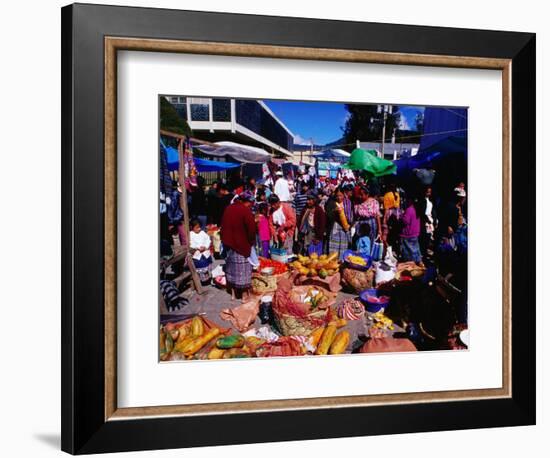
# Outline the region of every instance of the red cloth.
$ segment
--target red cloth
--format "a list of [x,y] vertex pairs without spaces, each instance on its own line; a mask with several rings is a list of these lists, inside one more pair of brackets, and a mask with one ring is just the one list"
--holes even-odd
[[256,238],[256,226],[254,217],[250,209],[248,208],[239,201],[238,201],[226,208],[223,214],[221,225],[221,239],[224,246],[228,247],[244,257],[249,257],[251,252],[251,247],[255,244]]
[[[291,205],[287,202],[281,202],[282,211],[285,217],[285,224],[279,229],[283,229],[287,233],[287,237],[293,238],[296,225],[296,214],[294,210]],[[277,229],[274,224],[272,219],[270,216],[269,220],[271,232],[273,237],[276,237],[277,233]]]

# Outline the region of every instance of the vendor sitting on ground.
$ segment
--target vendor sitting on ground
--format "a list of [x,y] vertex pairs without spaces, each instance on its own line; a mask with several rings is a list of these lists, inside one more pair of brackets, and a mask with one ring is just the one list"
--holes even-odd
[[190,250],[192,254],[192,259],[200,279],[202,283],[208,283],[211,279],[211,273],[210,271],[212,262],[211,245],[211,239],[201,228],[201,222],[197,219],[195,219],[190,222]]
[[252,270],[252,265],[249,259],[251,255],[251,250],[256,241],[256,226],[255,219],[250,209],[254,201],[254,196],[248,192],[243,192],[235,202],[227,207],[223,215],[221,225],[221,239],[227,254],[225,265],[226,280],[228,289],[234,299],[236,295],[242,296],[244,300],[248,299],[248,293],[251,286]]

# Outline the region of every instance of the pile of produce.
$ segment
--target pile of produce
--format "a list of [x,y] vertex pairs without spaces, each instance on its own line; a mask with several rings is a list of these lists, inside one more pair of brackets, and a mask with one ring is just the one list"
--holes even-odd
[[195,316],[193,319],[175,323],[169,323],[160,327],[160,358],[162,361],[191,359],[202,359],[206,355],[218,336],[224,332],[210,322],[205,320],[199,316]]
[[351,254],[344,259],[348,262],[359,266],[367,266],[367,260],[362,257]]
[[341,320],[332,321],[326,326],[318,328],[311,333],[310,338],[310,343],[315,349],[315,355],[332,355],[344,353],[350,342],[350,335],[348,331],[344,330],[338,332],[338,329],[346,325],[347,321],[344,319],[339,319]]
[[335,294],[321,287],[313,286],[294,286],[291,280],[287,279],[283,279],[278,283],[278,288],[273,297],[273,314],[277,327],[282,334],[288,336],[292,335],[307,336],[316,328],[325,324],[329,321],[333,314],[330,307],[335,301]]
[[313,277],[318,276],[323,279],[338,272],[340,265],[338,261],[338,254],[334,253],[327,255],[324,254],[320,256],[313,252],[310,256],[306,256],[298,255],[298,259],[290,264],[291,268],[303,275]]
[[313,312],[321,310],[326,310],[334,301],[334,295],[323,289],[311,286],[303,286],[293,287],[289,281],[281,281],[273,299],[273,310],[279,314],[284,314],[304,318]]
[[302,356],[308,354],[328,355],[345,353],[350,341],[350,333],[340,329],[347,325],[346,319],[332,318],[328,324],[316,328],[310,336],[275,336],[267,339],[254,335],[231,334],[217,327],[211,322],[196,315],[193,319],[175,323],[169,323],[160,327],[160,356],[162,361],[195,360],[212,360],[259,357],[273,357]]
[[387,337],[388,334],[395,329],[394,325],[392,320],[386,316],[380,311],[368,316],[368,319],[373,322],[372,326],[370,327],[369,332],[370,337],[374,338],[381,337]]
[[344,268],[342,272],[342,283],[355,292],[358,293],[372,287],[374,283],[374,270],[375,269],[371,268],[365,271],[362,271],[351,268]]
[[263,257],[259,257],[260,264],[259,269],[261,271],[266,268],[274,268],[273,275],[283,274],[289,270],[286,264],[275,260],[269,259]]

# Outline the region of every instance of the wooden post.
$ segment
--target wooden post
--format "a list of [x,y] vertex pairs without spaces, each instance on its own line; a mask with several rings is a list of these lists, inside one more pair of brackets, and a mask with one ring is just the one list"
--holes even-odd
[[187,193],[185,182],[186,175],[185,172],[185,164],[183,146],[184,139],[180,139],[178,142],[178,151],[179,167],[178,172],[179,178],[178,180],[182,190],[182,195],[180,199],[180,207],[183,213],[184,219],[184,225],[186,241],[187,249],[189,249],[189,234],[190,230],[189,225],[189,220]]
[[180,185],[182,189],[182,194],[180,200],[180,207],[182,210],[184,217],[184,226],[186,241],[186,245],[185,249],[186,255],[186,263],[192,277],[193,283],[197,293],[202,294],[206,292],[202,286],[189,251],[190,238],[189,215],[187,200],[187,192],[185,182],[186,175],[185,172],[185,162],[183,146],[184,138],[180,138],[178,145],[178,149],[179,167],[178,172]]

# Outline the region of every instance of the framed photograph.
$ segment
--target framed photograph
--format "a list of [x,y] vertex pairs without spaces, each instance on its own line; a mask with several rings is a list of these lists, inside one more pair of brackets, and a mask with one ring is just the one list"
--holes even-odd
[[62,10],[62,450],[78,454],[535,424],[535,34],[525,33],[76,4]]

